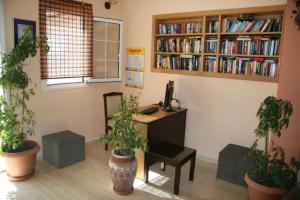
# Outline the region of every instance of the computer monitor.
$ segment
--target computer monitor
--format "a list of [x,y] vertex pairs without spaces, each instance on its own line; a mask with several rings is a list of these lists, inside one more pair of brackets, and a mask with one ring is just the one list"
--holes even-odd
[[166,86],[165,98],[164,103],[164,110],[168,111],[172,111],[172,108],[171,103],[173,99],[174,85],[174,81],[169,81]]

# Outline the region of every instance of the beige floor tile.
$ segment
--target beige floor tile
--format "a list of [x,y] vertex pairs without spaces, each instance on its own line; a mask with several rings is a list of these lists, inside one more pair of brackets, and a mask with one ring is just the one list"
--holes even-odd
[[165,199],[188,200],[246,200],[246,188],[219,180],[215,178],[216,174],[217,166],[206,162],[197,160],[195,174],[194,182],[188,181],[189,163],[182,168],[180,191],[179,196],[173,195],[174,169],[168,165],[165,172],[160,171],[158,163],[150,168],[150,184],[145,184],[139,180],[135,180],[135,190],[130,196],[120,196],[114,193],[112,189],[112,184],[109,173],[108,160],[111,152],[105,152],[102,144],[96,142],[87,144],[86,149],[86,160],[62,169],[58,169],[43,161],[37,161],[36,172],[35,177],[23,182],[13,183],[8,181],[4,173],[0,174],[0,199],[35,200],[91,200],[116,200],[120,199],[125,200],[140,200],[144,199],[151,200]]

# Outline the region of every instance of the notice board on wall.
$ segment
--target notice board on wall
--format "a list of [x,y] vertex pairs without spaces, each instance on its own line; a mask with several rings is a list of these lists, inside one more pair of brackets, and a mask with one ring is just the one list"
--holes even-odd
[[143,48],[127,48],[126,51],[127,62],[126,63],[126,81],[125,85],[129,87],[139,88],[142,89],[144,84],[144,63],[145,49]]

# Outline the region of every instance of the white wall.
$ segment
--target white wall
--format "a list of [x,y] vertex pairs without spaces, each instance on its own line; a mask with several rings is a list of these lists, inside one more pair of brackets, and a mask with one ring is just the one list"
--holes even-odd
[[[186,145],[197,149],[198,155],[216,162],[220,150],[228,144],[233,143],[248,146],[252,143],[254,138],[253,131],[256,126],[255,114],[261,101],[268,95],[276,95],[277,83],[270,83],[214,78],[152,73],[150,69],[152,22],[152,15],[168,13],[205,10],[231,8],[250,7],[281,4],[285,4],[286,0],[254,0],[250,1],[242,0],[162,0],[120,0],[109,10],[105,10],[103,6],[104,0],[84,0],[93,4],[94,15],[118,19],[124,19],[125,29],[125,47],[145,47],[146,52],[145,86],[143,90],[133,89],[124,86],[124,82],[120,83],[93,84],[81,88],[47,91],[43,90],[40,78],[40,66],[36,59],[32,60],[30,73],[37,84],[37,95],[33,97],[30,103],[36,115],[37,126],[35,139],[40,142],[41,136],[58,130],[69,129],[86,136],[87,140],[94,139],[104,132],[104,123],[102,94],[111,91],[122,91],[126,93],[141,93],[141,104],[144,105],[157,102],[163,99],[165,86],[168,80],[175,80],[175,94],[182,102],[184,107],[188,108],[188,114],[186,136]],[[38,0],[6,0],[7,45],[10,50],[13,46],[13,18],[18,18],[38,21]]]
[[144,90],[128,88],[122,82],[122,92],[135,94],[140,93],[142,105],[156,103],[164,98],[165,86],[168,80],[175,80],[175,92],[176,98],[180,99],[184,107],[188,108],[186,135],[185,141],[186,145],[197,149],[198,157],[214,162],[217,161],[219,151],[229,143],[233,143],[246,146],[250,146],[254,140],[254,136],[253,132],[257,124],[255,115],[261,101],[268,95],[276,95],[277,87],[277,83],[270,83],[250,81],[215,78],[192,76],[164,74],[150,72],[151,52],[152,15],[170,13],[207,10],[231,8],[252,7],[286,4],[286,0],[254,0],[250,1],[242,0],[209,0],[124,0],[122,13],[125,21],[125,35],[126,47],[144,47],[146,52],[145,55],[145,70],[144,79],[145,83]]
[[[37,59],[32,59],[30,63],[29,72],[33,80],[38,85],[35,89],[36,95],[31,98],[30,105],[36,116],[36,126],[34,139],[41,144],[41,137],[43,135],[67,129],[74,131],[85,136],[87,141],[99,138],[104,132],[104,110],[102,94],[107,92],[116,91],[120,91],[120,82],[114,83],[102,83],[90,84],[82,87],[54,90],[47,90],[43,89],[40,77],[40,65]],[[6,0],[6,22],[7,42],[8,50],[13,49],[13,18],[32,20],[37,22],[37,33],[39,33],[39,5],[38,0]],[[84,0],[84,2],[93,4],[93,10],[94,16],[121,19],[121,2],[115,5],[109,10],[104,9],[104,0]]]

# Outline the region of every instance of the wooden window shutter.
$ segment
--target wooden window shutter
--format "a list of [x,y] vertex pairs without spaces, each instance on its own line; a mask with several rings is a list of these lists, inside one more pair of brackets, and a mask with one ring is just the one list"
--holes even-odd
[[39,0],[40,26],[40,34],[47,36],[48,40],[47,40],[50,50],[47,55],[41,52],[41,78],[44,79],[70,78],[81,77],[93,77],[93,12],[91,4],[84,3],[71,0]]

